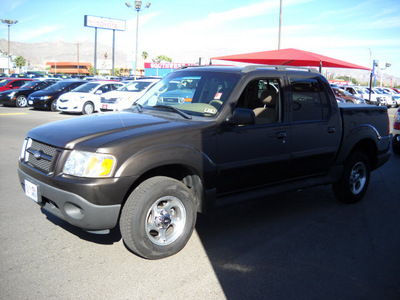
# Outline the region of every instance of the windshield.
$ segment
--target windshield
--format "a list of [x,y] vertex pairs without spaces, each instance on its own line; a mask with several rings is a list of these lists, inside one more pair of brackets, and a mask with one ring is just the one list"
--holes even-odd
[[4,80],[0,81],[0,87],[6,86],[6,85],[12,81],[12,79],[7,79],[9,80]]
[[90,93],[94,91],[94,89],[100,85],[100,83],[89,82],[91,83],[87,83],[80,86],[71,91],[72,92]]
[[150,89],[136,102],[144,108],[148,108],[158,110],[165,110],[166,107],[171,107],[188,115],[207,117],[214,117],[221,110],[228,98],[232,90],[239,78],[237,74],[213,72],[192,71],[189,69],[179,72],[174,72],[165,77]]
[[20,89],[30,89],[35,87],[41,82],[35,81],[30,81],[28,82],[23,85],[22,85]]
[[71,82],[65,81],[60,81],[50,86],[43,90],[52,91],[61,91],[65,89],[67,87],[71,85]]
[[359,87],[354,87],[355,90],[360,93],[363,94],[368,93],[366,91]]
[[139,80],[137,81],[133,81],[125,85],[118,89],[116,90],[120,91],[139,92],[143,91],[145,88],[149,86],[152,82],[148,82]]

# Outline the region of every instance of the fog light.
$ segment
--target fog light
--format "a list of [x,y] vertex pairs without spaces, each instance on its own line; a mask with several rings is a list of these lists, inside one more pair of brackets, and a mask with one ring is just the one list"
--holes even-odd
[[67,202],[66,204],[65,202],[64,209],[65,213],[70,217],[78,220],[83,219],[84,215],[84,213],[83,209],[73,203]]

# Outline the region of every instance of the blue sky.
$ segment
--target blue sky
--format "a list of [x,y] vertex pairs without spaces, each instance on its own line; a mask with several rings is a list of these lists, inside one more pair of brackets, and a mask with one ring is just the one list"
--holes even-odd
[[[151,7],[140,12],[139,25],[139,53],[147,50],[150,59],[162,54],[171,57],[174,62],[197,62],[199,57],[208,62],[210,57],[259,51],[274,50],[278,48],[279,0],[213,0],[192,1],[174,0],[150,0]],[[283,0],[281,48],[295,48],[318,53],[364,66],[370,67],[374,59],[379,60],[381,67],[388,61],[393,65],[384,72],[400,78],[400,0]],[[58,40],[73,42],[94,41],[94,29],[83,26],[84,15],[98,16],[126,20],[126,31],[116,33],[116,46],[126,52],[133,60],[135,44],[136,12],[126,6],[124,0],[70,0],[66,1],[46,0],[0,0],[0,19],[18,19],[19,22],[11,28],[11,40],[21,42],[38,42]],[[112,30],[98,30],[98,43],[112,44]],[[7,27],[0,23],[0,37],[7,40]]]

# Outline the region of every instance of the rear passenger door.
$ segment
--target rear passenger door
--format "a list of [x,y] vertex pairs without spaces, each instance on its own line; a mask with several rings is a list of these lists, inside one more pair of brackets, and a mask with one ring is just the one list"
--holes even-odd
[[290,135],[291,155],[289,173],[289,177],[299,177],[316,175],[326,173],[333,163],[340,144],[341,132],[341,123],[337,106],[332,104],[333,98],[330,98],[327,90],[328,86],[324,84],[315,78],[289,78],[289,83],[291,94],[291,105],[292,119],[290,125]]

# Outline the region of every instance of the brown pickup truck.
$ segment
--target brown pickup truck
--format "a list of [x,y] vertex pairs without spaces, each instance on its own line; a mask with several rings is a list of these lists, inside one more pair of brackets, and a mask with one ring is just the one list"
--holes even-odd
[[332,184],[334,193],[339,200],[348,203],[358,202],[367,190],[371,172],[389,160],[390,135],[387,108],[352,104],[338,104],[326,79],[312,69],[265,66],[230,67],[200,66],[176,70],[159,81],[128,110],[118,113],[110,113],[81,117],[40,126],[29,131],[23,145],[18,167],[20,181],[26,194],[45,210],[74,225],[89,231],[111,230],[119,223],[122,237],[127,247],[136,254],[149,259],[157,259],[175,254],[185,246],[194,228],[197,213],[234,202],[312,186]]

